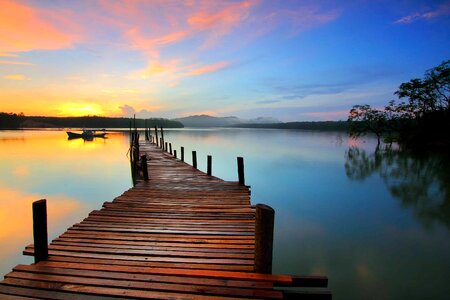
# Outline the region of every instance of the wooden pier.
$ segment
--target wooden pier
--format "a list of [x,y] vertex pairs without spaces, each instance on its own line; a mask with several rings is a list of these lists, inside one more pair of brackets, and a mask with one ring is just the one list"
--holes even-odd
[[[81,299],[85,300],[110,299],[331,299],[331,293],[320,288],[327,286],[327,277],[316,276],[275,275],[255,272],[255,206],[250,205],[250,192],[248,187],[238,182],[227,182],[202,172],[175,157],[149,141],[140,141],[139,156],[145,155],[144,165],[149,180],[139,179],[135,186],[110,202],[104,203],[102,209],[91,212],[87,218],[71,227],[48,246],[48,258],[39,258],[37,263],[29,265],[17,265],[0,284],[0,299]],[[35,255],[34,246],[29,244],[23,252],[27,255]]]

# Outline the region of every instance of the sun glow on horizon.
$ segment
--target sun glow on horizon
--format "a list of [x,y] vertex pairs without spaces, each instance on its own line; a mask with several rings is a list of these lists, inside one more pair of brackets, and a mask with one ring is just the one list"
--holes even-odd
[[107,115],[105,111],[99,104],[93,103],[78,103],[73,102],[69,103],[64,103],[58,106],[58,116],[69,117],[94,116],[105,116]]

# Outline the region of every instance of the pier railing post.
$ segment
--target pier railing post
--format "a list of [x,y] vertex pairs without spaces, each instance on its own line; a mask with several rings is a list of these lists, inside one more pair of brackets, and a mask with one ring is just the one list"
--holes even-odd
[[239,184],[241,185],[245,185],[244,165],[244,161],[243,157],[237,157],[238,176]]
[[160,140],[159,146],[162,150],[163,149],[163,145],[162,138],[160,138],[159,142]]
[[147,157],[145,154],[141,156],[141,167],[144,181],[145,180],[149,180],[148,170],[147,163]]
[[177,158],[177,151],[178,150],[174,149],[174,157]]
[[172,156],[173,153],[172,150],[172,145],[173,144],[169,143],[169,152]]
[[197,168],[197,160],[196,151],[192,151],[192,164],[194,168]]
[[47,208],[45,198],[37,201],[33,202],[32,206],[33,216],[33,226],[34,248],[34,260],[36,264],[37,262],[48,259],[48,243],[47,220]]
[[166,141],[164,145],[166,145],[164,147],[164,149],[167,153],[168,149],[168,144]]
[[184,147],[181,147],[181,158],[180,156],[181,161],[185,162],[184,161]]
[[156,138],[155,142],[157,147],[159,146],[158,141],[159,143],[158,134],[157,126],[154,127],[155,131],[155,140]]
[[271,274],[272,272],[273,239],[274,227],[274,216],[275,212],[274,209],[269,206],[262,204],[256,204],[255,229],[255,272],[260,273]]
[[207,175],[211,176],[212,174],[212,157],[213,156],[209,155],[207,157]]

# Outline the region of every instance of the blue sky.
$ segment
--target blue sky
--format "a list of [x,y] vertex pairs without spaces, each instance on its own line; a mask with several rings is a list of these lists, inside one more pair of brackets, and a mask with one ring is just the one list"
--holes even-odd
[[174,1],[151,0],[97,1],[22,1],[0,0],[2,7],[0,14],[0,111],[40,115],[64,116],[89,115],[153,117],[172,118],[196,114],[250,118],[268,116],[284,121],[325,120],[344,120],[353,104],[370,104],[379,108],[395,97],[393,93],[401,83],[422,75],[425,71],[450,58],[450,1],[275,1],[251,0],[217,1],[196,0]]

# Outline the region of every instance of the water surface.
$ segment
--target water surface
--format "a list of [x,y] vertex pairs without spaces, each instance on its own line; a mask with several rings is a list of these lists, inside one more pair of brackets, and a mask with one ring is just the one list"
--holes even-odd
[[[448,280],[450,276],[450,240],[449,159],[441,156],[415,156],[394,150],[375,152],[376,141],[370,137],[357,141],[349,140],[345,133],[288,130],[238,129],[177,129],[165,131],[165,137],[180,154],[180,146],[184,146],[186,161],[191,164],[191,151],[196,149],[199,169],[206,171],[206,155],[213,155],[213,175],[228,180],[237,180],[236,156],[244,156],[246,183],[251,185],[253,203],[265,203],[276,209],[274,256],[274,273],[328,275],[334,299],[446,299],[450,291]],[[104,201],[110,201],[131,186],[127,152],[128,137],[121,133],[110,134],[108,139],[96,139],[91,142],[80,140],[68,141],[63,131],[0,131],[0,196],[0,272],[7,273],[15,264],[27,262],[20,254],[23,247],[31,242],[31,201],[46,197],[49,201],[49,237],[54,238],[71,225],[82,220],[92,209],[99,209]]]

